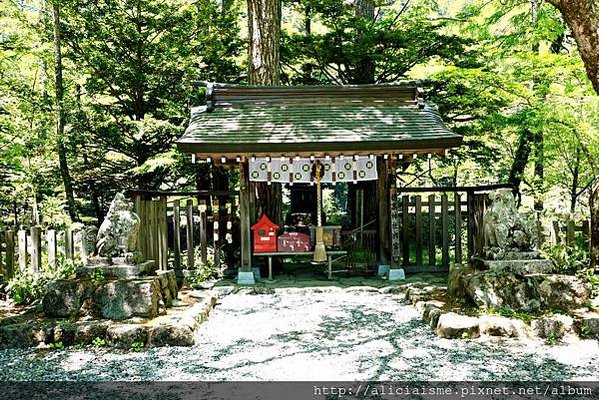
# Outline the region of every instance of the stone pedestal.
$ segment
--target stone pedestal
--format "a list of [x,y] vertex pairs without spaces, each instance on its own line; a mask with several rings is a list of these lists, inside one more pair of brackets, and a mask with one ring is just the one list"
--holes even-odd
[[238,274],[237,280],[237,284],[242,285],[254,285],[255,283],[254,273],[251,271],[247,272],[243,271],[239,271]]
[[390,265],[378,265],[378,269],[377,276],[380,277],[386,277],[389,273],[390,269]]
[[107,265],[109,264],[91,264],[78,269],[76,274],[80,277],[89,277],[101,270],[102,275],[107,278],[126,279],[152,275],[157,269],[156,263],[152,260],[147,260],[137,264],[125,264],[127,263]]
[[405,280],[405,273],[403,269],[401,268],[397,269],[390,269],[389,271],[389,275],[388,280],[390,281],[401,280]]

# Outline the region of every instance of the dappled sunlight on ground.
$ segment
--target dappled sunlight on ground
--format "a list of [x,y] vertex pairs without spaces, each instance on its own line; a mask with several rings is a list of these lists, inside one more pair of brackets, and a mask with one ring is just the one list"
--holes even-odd
[[275,294],[253,295],[238,293],[225,296],[197,332],[197,344],[192,347],[157,348],[138,352],[109,349],[58,350],[41,352],[37,350],[5,350],[0,353],[0,379],[155,380],[449,380],[528,380],[599,379],[599,349],[597,341],[582,341],[575,343],[550,346],[539,340],[504,339],[496,343],[486,340],[454,340],[438,338],[420,319],[416,310],[410,305],[403,304],[399,296],[355,290],[350,291],[335,287],[299,290],[276,289]]

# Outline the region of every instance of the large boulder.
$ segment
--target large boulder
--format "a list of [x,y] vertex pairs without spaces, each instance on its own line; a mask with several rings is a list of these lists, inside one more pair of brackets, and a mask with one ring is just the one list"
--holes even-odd
[[90,298],[94,289],[93,281],[84,279],[72,280],[63,279],[50,284],[42,300],[42,305],[45,315],[52,317],[63,318],[75,317],[79,315],[80,309],[85,300]]
[[535,312],[543,309],[547,310],[554,309],[571,309],[583,307],[589,300],[590,294],[590,286],[575,276],[548,274],[540,274],[520,275],[505,271],[491,270],[475,272],[464,277],[464,287],[467,294],[479,307],[490,308],[506,307],[516,311]]
[[549,308],[553,308],[565,310],[583,307],[588,303],[591,291],[590,284],[581,280],[577,276],[563,275],[543,275],[539,285],[539,291],[541,304],[545,305]]
[[130,280],[122,280],[107,282],[95,291],[93,297],[93,302],[98,314],[103,318],[117,320],[121,320],[133,317],[155,318],[158,314],[158,303],[161,298],[160,284],[157,277],[150,277]]
[[515,274],[501,271],[490,270],[488,271],[480,271],[464,276],[463,280],[466,293],[479,307],[488,308],[508,307],[515,310],[520,310],[528,312],[533,312],[537,311],[541,308],[541,304],[539,300],[538,287],[533,279],[521,278]]
[[479,323],[478,318],[466,316],[454,313],[446,313],[439,316],[437,327],[437,333],[440,337],[447,338],[476,338],[480,336]]

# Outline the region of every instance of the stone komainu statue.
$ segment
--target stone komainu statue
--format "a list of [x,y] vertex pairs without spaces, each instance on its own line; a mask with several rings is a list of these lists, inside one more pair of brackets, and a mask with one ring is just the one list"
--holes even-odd
[[137,250],[137,238],[140,222],[138,215],[133,210],[133,206],[125,197],[123,193],[118,193],[112,201],[108,212],[97,233],[96,246],[96,254],[103,257],[110,256],[108,257],[118,256],[133,252]]
[[485,244],[488,247],[503,249],[514,249],[522,251],[528,251],[533,250],[536,246],[537,235],[536,232],[536,221],[533,210],[519,211],[511,189],[500,189],[490,194],[492,205],[484,212],[484,222]]

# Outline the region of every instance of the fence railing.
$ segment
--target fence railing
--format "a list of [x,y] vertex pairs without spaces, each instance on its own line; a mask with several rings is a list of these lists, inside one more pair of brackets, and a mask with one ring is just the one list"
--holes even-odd
[[196,268],[197,261],[203,264],[211,262],[218,267],[221,263],[221,257],[225,257],[231,266],[236,264],[236,250],[239,246],[239,236],[237,230],[238,193],[233,191],[210,191],[176,192],[135,191],[130,193],[134,200],[141,222],[139,233],[140,250],[150,258],[156,259],[160,267],[170,265],[176,270]]
[[590,248],[590,220],[581,221],[577,223],[573,220],[569,220],[564,223],[556,220],[551,223],[549,235],[549,241],[554,245],[561,243],[571,244],[575,241],[577,237],[581,237],[583,243],[587,243]]
[[6,281],[19,272],[26,272],[35,273],[40,271],[43,262],[52,268],[56,268],[58,260],[61,254],[66,259],[80,259],[84,261],[89,255],[83,241],[84,229],[68,229],[59,231],[36,225],[29,228],[22,227],[17,229],[11,227],[0,230],[0,270],[2,274],[2,280]]

